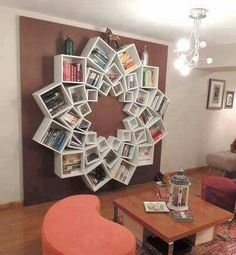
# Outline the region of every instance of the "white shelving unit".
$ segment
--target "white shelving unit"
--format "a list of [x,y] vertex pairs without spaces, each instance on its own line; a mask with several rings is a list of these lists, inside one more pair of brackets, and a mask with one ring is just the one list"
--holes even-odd
[[88,99],[85,85],[83,83],[82,85],[78,85],[70,87],[67,88],[68,93],[74,105],[80,104],[88,101]]
[[[86,46],[82,52],[82,56],[58,55],[54,57],[54,82],[34,93],[33,96],[45,117],[32,139],[49,149],[54,151],[55,174],[61,178],[67,178],[77,176],[81,176],[88,187],[95,192],[112,179],[124,184],[128,185],[137,167],[153,164],[155,144],[161,140],[167,133],[162,118],[169,104],[169,98],[158,89],[159,67],[151,66],[142,66],[135,44],[125,45],[117,53],[104,41],[99,36],[89,40]],[[123,119],[124,129],[117,129],[117,136],[110,136],[106,138],[102,136],[97,137],[97,133],[90,130],[91,122],[85,117],[92,112],[90,103],[99,101],[99,96],[107,96],[110,94],[124,104],[123,110],[128,116]]]
[[91,38],[87,43],[84,49],[81,54],[82,56],[87,58],[88,64],[90,66],[102,72],[106,71],[112,62],[116,54],[115,50],[114,50],[103,40],[99,37],[94,37],[96,38]]
[[61,54],[59,55],[54,56],[54,81],[60,83],[69,84],[73,84],[84,83],[85,81],[87,65],[87,60],[85,57]]
[[33,138],[33,140],[42,145],[54,151],[58,152],[62,152],[64,149],[69,140],[72,135],[72,131],[54,120],[45,117],[35,134]]
[[117,52],[118,58],[120,60],[120,64],[119,66],[123,74],[128,74],[132,72],[141,66],[141,61],[138,54],[137,50],[134,44],[130,44],[130,45],[123,46],[122,49]]
[[84,152],[82,151],[76,150],[65,150],[61,153],[55,153],[54,160],[55,174],[59,176],[61,178],[67,178],[76,176],[80,176],[85,174],[84,157]]
[[[33,92],[33,96],[35,100],[39,107],[46,117],[52,118],[56,117],[73,106],[73,103],[70,98],[63,84],[59,83],[53,83],[45,87],[34,93]],[[57,103],[53,103],[57,98]]]
[[142,82],[140,86],[141,87],[145,89],[158,89],[159,71],[159,67],[153,66],[147,66],[143,65],[141,71],[142,69]]
[[138,146],[138,166],[151,165],[153,164],[154,152],[154,145],[152,144],[147,143],[143,143]]

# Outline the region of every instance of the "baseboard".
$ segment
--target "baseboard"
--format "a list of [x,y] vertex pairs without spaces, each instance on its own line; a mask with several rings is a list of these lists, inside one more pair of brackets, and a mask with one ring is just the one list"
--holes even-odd
[[23,207],[23,201],[16,201],[7,203],[3,204],[0,204],[0,211],[3,210],[12,209],[16,208]]

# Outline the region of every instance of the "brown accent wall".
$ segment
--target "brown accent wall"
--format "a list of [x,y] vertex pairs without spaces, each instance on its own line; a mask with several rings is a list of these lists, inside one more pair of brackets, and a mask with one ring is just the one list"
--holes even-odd
[[[89,39],[98,36],[104,38],[104,34],[96,31],[24,17],[20,17],[20,54],[21,76],[22,123],[23,155],[24,189],[24,201],[25,205],[29,205],[59,199],[73,194],[90,193],[80,177],[76,177],[62,180],[54,174],[54,156],[52,151],[38,144],[32,140],[33,136],[44,117],[33,98],[32,93],[53,82],[53,56],[62,53],[63,40],[66,33],[69,30],[75,44],[75,55],[79,55]],[[114,135],[117,128],[122,126],[120,121],[125,115],[122,111],[122,105],[116,101],[116,99],[109,96],[107,98],[103,98],[97,103],[92,104],[93,113],[88,118],[94,122],[92,128],[102,135]],[[150,65],[160,66],[159,87],[164,93],[165,89],[167,58],[168,47],[164,45],[127,38],[122,37],[122,44],[134,43],[140,53],[146,43],[150,58]],[[155,148],[155,156],[153,166],[138,167],[135,174],[132,179],[130,184],[142,183],[153,179],[160,165],[161,147],[161,142]],[[106,190],[123,186],[115,181],[111,181],[101,189]]]

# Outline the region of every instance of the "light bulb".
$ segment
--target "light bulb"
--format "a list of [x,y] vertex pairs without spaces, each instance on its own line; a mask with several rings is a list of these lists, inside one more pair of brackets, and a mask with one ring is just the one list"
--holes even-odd
[[194,63],[197,63],[199,59],[199,55],[195,55],[195,57],[194,55],[192,59]]
[[182,39],[180,39],[177,43],[177,50],[180,52],[184,52],[188,51],[190,47],[190,43],[189,40],[188,40],[184,38]]
[[206,46],[206,42],[205,41],[201,41],[199,45],[201,49],[202,48],[205,48]]
[[213,60],[213,59],[209,57],[209,58],[206,59],[207,64],[212,64]]
[[184,65],[184,61],[180,58],[177,58],[174,63],[174,65],[177,70],[181,70],[181,69]]
[[185,76],[189,75],[190,71],[190,69],[187,65],[183,65],[180,71],[183,76]]

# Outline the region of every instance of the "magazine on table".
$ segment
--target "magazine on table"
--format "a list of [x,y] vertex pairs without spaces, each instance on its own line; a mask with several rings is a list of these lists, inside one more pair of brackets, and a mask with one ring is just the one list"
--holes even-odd
[[154,202],[144,201],[144,205],[146,213],[147,212],[169,212],[169,210],[165,202],[164,201]]

